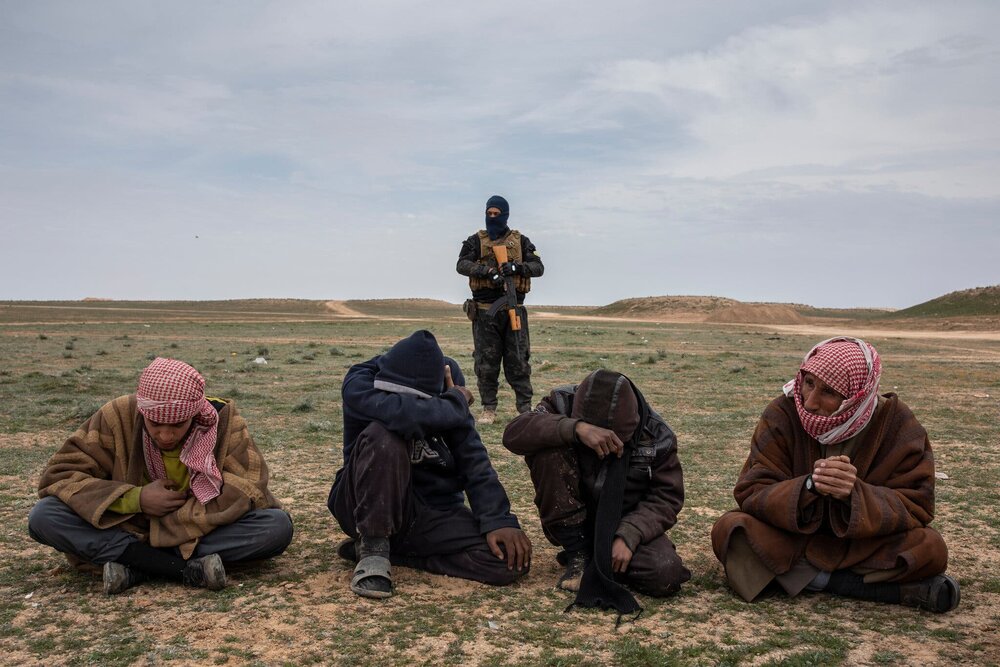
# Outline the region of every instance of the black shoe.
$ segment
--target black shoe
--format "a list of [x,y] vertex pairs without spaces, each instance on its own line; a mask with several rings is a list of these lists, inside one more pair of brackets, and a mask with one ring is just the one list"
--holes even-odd
[[119,594],[134,586],[146,581],[147,577],[143,572],[117,562],[106,562],[103,567],[103,590],[106,595],[114,595]]
[[900,604],[907,606],[916,607],[936,613],[943,613],[953,610],[958,606],[960,599],[960,586],[955,579],[947,575],[942,574],[915,582],[900,585]]
[[183,571],[183,583],[188,586],[206,588],[210,590],[222,590],[226,585],[226,572],[222,561],[218,554],[211,554],[204,557],[189,560]]
[[335,548],[336,554],[342,559],[356,563],[358,559],[357,554],[357,541],[352,538],[346,538],[338,543]]
[[556,587],[563,590],[574,592],[578,592],[581,584],[583,574],[588,562],[588,558],[584,552],[569,552],[566,556],[565,571],[558,581]]

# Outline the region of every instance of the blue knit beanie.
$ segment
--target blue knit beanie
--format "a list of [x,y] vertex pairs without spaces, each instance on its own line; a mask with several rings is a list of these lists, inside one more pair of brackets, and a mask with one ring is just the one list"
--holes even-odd
[[375,375],[374,388],[386,391],[411,394],[424,398],[429,398],[439,395],[444,387],[444,356],[433,334],[425,330],[419,330],[397,343],[378,359],[378,370]]
[[499,209],[502,215],[506,221],[506,217],[509,213],[509,205],[506,199],[499,195],[493,195],[488,200],[486,206],[487,209],[494,207]]

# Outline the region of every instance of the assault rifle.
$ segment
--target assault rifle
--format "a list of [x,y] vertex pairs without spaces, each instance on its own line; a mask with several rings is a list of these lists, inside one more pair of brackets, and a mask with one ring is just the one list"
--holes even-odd
[[[504,276],[505,296],[498,299],[492,304],[488,311],[489,316],[494,316],[505,304],[507,308],[511,330],[517,332],[522,328],[520,315],[517,310],[518,306],[513,276]],[[496,245],[492,248],[500,268],[509,261],[506,245]],[[515,341],[518,357],[521,355],[520,346],[521,335],[517,333],[515,337]]]

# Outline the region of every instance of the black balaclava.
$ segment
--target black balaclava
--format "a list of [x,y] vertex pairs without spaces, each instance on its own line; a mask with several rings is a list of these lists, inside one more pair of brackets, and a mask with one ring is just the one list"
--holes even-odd
[[493,207],[500,209],[501,214],[494,218],[485,215],[486,229],[491,240],[496,240],[505,234],[508,230],[507,222],[509,215],[509,204],[504,198],[498,195],[494,195],[489,198],[486,205],[486,209]]

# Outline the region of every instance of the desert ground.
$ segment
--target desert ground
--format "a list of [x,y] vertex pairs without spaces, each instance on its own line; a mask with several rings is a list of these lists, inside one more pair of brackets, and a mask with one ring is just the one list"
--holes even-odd
[[[535,398],[604,366],[627,373],[677,432],[688,497],[671,536],[694,577],[677,596],[663,600],[638,596],[644,610],[638,620],[615,627],[615,614],[592,610],[564,611],[572,598],[552,586],[561,571],[539,525],[525,463],[499,445],[505,422],[514,416],[512,391],[502,382],[500,420],[480,433],[535,550],[531,572],[519,584],[499,589],[395,567],[396,596],[383,602],[359,599],[348,588],[352,565],[337,558],[333,546],[343,536],[324,504],[342,456],[341,380],[350,364],[368,359],[419,327],[431,329],[474,385],[470,328],[457,306],[449,312],[419,302],[387,304],[265,302],[228,310],[197,303],[68,306],[0,304],[0,598],[0,653],[3,664],[195,665],[408,664],[501,665],[889,665],[1000,664],[1000,419],[1000,330],[946,330],[934,323],[907,322],[906,328],[814,322],[714,322],[686,313],[594,318],[570,309],[529,309]],[[867,337],[884,357],[883,392],[897,392],[931,434],[939,473],[935,525],[950,546],[949,572],[962,583],[962,605],[945,615],[812,594],[790,600],[777,594],[749,606],[730,594],[708,538],[714,519],[735,505],[731,492],[759,413],[793,374],[804,353],[821,338],[845,332]],[[272,562],[230,570],[230,587],[218,593],[150,582],[113,598],[103,596],[99,578],[73,570],[59,554],[30,540],[25,522],[46,460],[74,429],[108,399],[133,391],[139,372],[155,355],[184,359],[205,374],[209,393],[236,401],[270,466],[273,491],[293,517],[297,531],[289,551]]]

